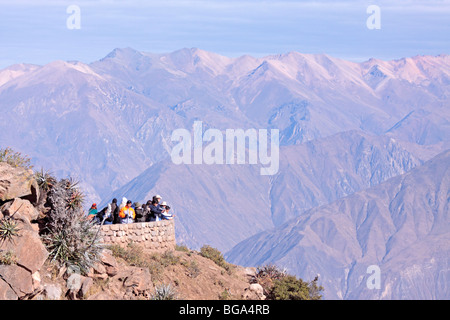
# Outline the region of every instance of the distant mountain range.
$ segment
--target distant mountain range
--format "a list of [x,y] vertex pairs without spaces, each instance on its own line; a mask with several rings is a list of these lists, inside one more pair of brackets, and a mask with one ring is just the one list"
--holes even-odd
[[[244,265],[261,265],[273,263],[287,267],[290,271],[307,279],[320,274],[328,298],[341,299],[450,299],[450,221],[449,217],[450,205],[450,149],[409,172],[390,179],[378,185],[353,194],[326,205],[320,206],[304,212],[297,218],[291,220],[275,229],[262,232],[241,242],[230,251],[226,258],[231,261]],[[381,287],[377,290],[368,288],[366,284],[370,274],[366,269],[373,264],[380,268]]]
[[[20,64],[0,70],[0,146],[9,146],[31,156],[36,167],[43,167],[62,177],[69,175],[79,178],[90,202],[98,202],[103,206],[114,197],[143,202],[158,193],[172,206],[177,217],[176,231],[177,241],[194,248],[209,244],[223,251],[232,262],[251,265],[278,262],[307,279],[319,272],[326,288],[325,298],[396,298],[413,297],[436,298],[448,297],[448,264],[442,255],[449,249],[446,232],[429,232],[430,225],[438,223],[448,230],[448,195],[431,200],[431,193],[448,194],[446,150],[450,149],[450,55],[419,56],[391,61],[372,59],[361,64],[323,55],[302,54],[295,52],[258,58],[247,56],[231,58],[194,48],[163,54],[152,54],[126,48],[114,50],[101,60],[91,63],[56,61],[43,66]],[[192,132],[194,121],[202,121],[204,129],[278,129],[280,133],[280,165],[277,175],[263,177],[259,172],[261,165],[176,165],[170,159],[172,131],[181,127]],[[379,265],[386,285],[381,291],[363,289],[366,263]],[[415,225],[415,232],[402,233],[399,219]],[[407,268],[426,269],[421,280]],[[418,249],[407,254],[414,246],[405,244],[412,240]],[[422,177],[424,172],[432,174],[436,179]],[[400,211],[405,213],[405,218],[393,217]],[[434,211],[439,201],[440,219]]]

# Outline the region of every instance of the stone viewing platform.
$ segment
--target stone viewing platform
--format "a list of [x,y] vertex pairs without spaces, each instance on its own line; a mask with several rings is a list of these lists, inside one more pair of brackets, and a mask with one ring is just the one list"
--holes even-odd
[[105,225],[101,226],[100,235],[102,239],[101,242],[108,244],[116,244],[125,247],[129,242],[140,245],[147,251],[159,251],[174,250],[176,245],[175,236],[174,220],[161,220],[163,221],[149,222],[141,222],[129,224],[119,224]]

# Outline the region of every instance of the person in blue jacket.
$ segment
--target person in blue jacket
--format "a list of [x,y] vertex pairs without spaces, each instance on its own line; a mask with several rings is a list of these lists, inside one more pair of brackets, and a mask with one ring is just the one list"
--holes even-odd
[[161,219],[161,215],[162,211],[159,205],[157,200],[154,197],[151,203],[147,208],[151,209],[150,210],[148,217],[147,216],[148,221],[160,221]]

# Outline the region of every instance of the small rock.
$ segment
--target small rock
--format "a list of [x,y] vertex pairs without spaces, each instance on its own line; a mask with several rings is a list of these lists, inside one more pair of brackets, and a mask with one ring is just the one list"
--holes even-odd
[[99,279],[106,280],[108,278],[108,274],[107,273],[103,273],[101,274],[96,274],[95,273],[94,278]]
[[255,277],[256,275],[256,268],[252,267],[246,267],[244,270],[245,275],[249,277]]
[[93,265],[93,269],[94,273],[98,274],[102,274],[106,273],[106,269],[104,265],[100,263],[96,263]]
[[33,287],[34,289],[38,289],[40,286],[41,280],[40,273],[37,271],[35,272],[31,275],[32,279]]
[[118,274],[118,269],[116,267],[110,266],[106,266],[106,272],[108,276],[113,277]]
[[148,291],[152,289],[153,285],[151,279],[151,275],[148,268],[129,267],[125,272],[121,274],[120,278],[124,279],[123,286],[128,288],[132,288],[140,292]]
[[93,283],[94,283],[92,278],[88,277],[87,277],[83,279],[81,287],[79,294],[82,296],[80,297],[85,297],[91,287],[92,287]]
[[117,261],[110,250],[105,250],[107,249],[103,250],[101,257],[101,260],[104,265],[110,266],[117,267],[118,265]]
[[264,294],[264,290],[262,286],[259,284],[255,283],[253,284],[252,284],[246,289],[243,295],[243,298],[247,300],[265,300],[266,298],[266,296]]
[[79,274],[75,273],[72,273],[69,277],[66,282],[66,286],[68,290],[76,295],[81,288],[83,280],[84,277]]
[[47,299],[52,300],[60,300],[62,295],[62,290],[60,286],[56,284],[48,284],[44,285],[44,294]]

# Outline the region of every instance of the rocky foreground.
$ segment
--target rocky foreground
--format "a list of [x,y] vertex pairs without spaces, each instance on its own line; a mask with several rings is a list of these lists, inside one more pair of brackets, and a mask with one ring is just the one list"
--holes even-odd
[[110,246],[103,250],[100,261],[93,265],[88,274],[82,274],[76,270],[69,269],[50,260],[48,251],[41,239],[40,230],[40,222],[45,212],[39,203],[40,193],[32,171],[0,162],[0,218],[3,234],[0,244],[0,300],[86,299],[93,300],[128,299],[158,299],[156,292],[163,288],[169,291],[172,299],[264,299],[263,289],[259,284],[251,283],[256,270],[233,265],[220,266],[210,259],[204,257],[197,252],[182,246],[163,252],[145,252],[131,243],[128,247]]

